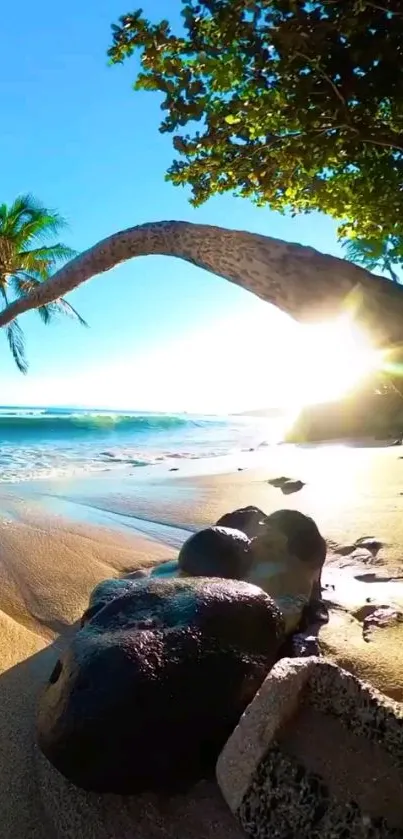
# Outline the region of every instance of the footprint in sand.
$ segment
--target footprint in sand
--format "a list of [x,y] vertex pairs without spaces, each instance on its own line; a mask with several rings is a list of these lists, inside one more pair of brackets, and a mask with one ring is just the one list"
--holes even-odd
[[287,495],[301,490],[305,485],[304,481],[298,480],[294,480],[284,476],[268,480],[268,483],[272,486],[276,488],[280,488],[283,494]]

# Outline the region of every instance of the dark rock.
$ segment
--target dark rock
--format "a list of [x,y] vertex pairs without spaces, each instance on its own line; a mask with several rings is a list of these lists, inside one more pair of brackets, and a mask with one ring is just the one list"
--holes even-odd
[[154,577],[173,578],[179,576],[180,570],[177,560],[165,561],[155,566],[144,569],[138,569],[125,575],[123,578],[110,578],[99,583],[93,590],[89,599],[89,605],[82,617],[80,623],[82,626],[107,604],[116,598],[131,591],[132,585],[136,584],[140,580],[144,581],[145,578]]
[[263,511],[254,506],[247,506],[225,514],[217,521],[216,526],[236,529],[241,531],[246,534],[249,538],[254,538],[263,530],[267,517]]
[[[293,556],[301,562],[298,572],[301,586],[300,593],[308,591],[310,595],[306,604],[301,611],[301,627],[306,627],[317,622],[324,622],[328,620],[328,610],[322,600],[321,572],[326,557],[327,545],[313,519],[296,510],[282,509],[267,516],[263,534],[252,540],[251,549],[252,558],[250,580],[258,583],[256,572],[259,568],[262,580],[259,584],[274,597],[281,592],[273,587],[278,584],[274,575],[270,576],[270,565],[276,563],[284,568],[282,596],[295,592],[297,567],[292,562]],[[265,565],[267,566],[267,579],[264,583]]]
[[296,510],[286,509],[282,509],[274,512],[266,517],[266,526],[274,529],[286,537],[287,547],[288,551],[299,558],[302,562],[310,564],[313,568],[321,568],[325,561],[327,548],[325,540],[321,534],[314,520],[310,517]]
[[220,526],[212,526],[191,535],[183,545],[178,556],[178,563],[181,571],[191,576],[216,577],[234,579],[243,579],[247,573],[250,563],[249,547],[250,549],[250,540],[245,533],[237,529]]
[[[41,699],[37,723],[38,745],[49,760],[71,783],[88,790],[123,794],[157,791],[167,792],[184,791],[200,779],[212,775],[219,752],[275,661],[284,638],[284,627],[281,614],[274,602],[259,588],[240,581],[193,579],[148,579],[132,583],[131,589],[102,607],[76,635],[58,662]],[[113,591],[105,585],[104,593],[99,586],[93,602]]]
[[292,480],[292,479],[289,478],[285,476],[281,476],[276,478],[270,479],[268,480],[268,484],[276,488],[280,488],[285,484]]
[[180,569],[179,564],[177,560],[168,560],[170,561],[165,561],[153,567],[150,571],[150,575],[153,577],[171,577],[171,578],[179,576]]
[[[118,597],[130,592],[134,584],[133,579],[111,578],[100,582],[93,590],[89,599],[89,604],[81,619],[81,626],[84,626],[98,612],[108,603]],[[145,571],[141,573],[141,579],[148,573]],[[140,572],[135,572],[135,574],[139,574]]]
[[293,481],[287,481],[281,486],[281,490],[284,495],[292,494],[301,490],[305,485],[304,481],[298,480]]

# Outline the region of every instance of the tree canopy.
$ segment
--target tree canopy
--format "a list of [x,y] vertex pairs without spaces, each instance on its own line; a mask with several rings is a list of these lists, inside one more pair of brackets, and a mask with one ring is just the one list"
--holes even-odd
[[280,211],[305,212],[319,210],[340,221],[339,235],[374,240],[391,237],[398,242],[395,258],[403,261],[403,8],[401,0],[320,0],[182,0],[182,25],[175,34],[168,20],[152,23],[140,11],[124,15],[113,28],[113,43],[108,52],[112,63],[121,63],[135,52],[141,57],[134,88],[163,93],[161,106],[165,113],[159,131],[173,133],[173,144],[178,156],[166,175],[176,185],[190,185],[193,205],[200,205],[211,196],[229,191]]
[[[30,195],[21,195],[9,207],[5,204],[0,205],[0,295],[7,308],[10,291],[13,298],[23,298],[48,279],[56,268],[76,255],[75,251],[60,242],[49,243],[49,238],[57,235],[66,225],[65,220],[56,212],[46,209]],[[6,326],[6,336],[15,362],[19,370],[25,374],[28,367],[24,345],[24,336],[18,321],[14,320]],[[67,301],[62,298],[38,307],[38,314],[46,325],[58,314],[67,314],[77,319],[85,326],[85,321]]]

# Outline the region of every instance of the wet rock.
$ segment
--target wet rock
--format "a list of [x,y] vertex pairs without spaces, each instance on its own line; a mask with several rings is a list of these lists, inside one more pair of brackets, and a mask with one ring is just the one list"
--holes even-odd
[[124,794],[148,791],[182,792],[197,781],[210,775],[222,747],[275,661],[284,638],[284,626],[280,612],[271,599],[257,587],[238,581],[195,579],[149,579],[136,582],[129,591],[113,599],[97,612],[76,635],[57,663],[40,702],[37,723],[37,736],[39,747],[51,763],[72,783],[87,790]]
[[[83,626],[98,612],[108,603],[116,598],[130,592],[134,584],[134,579],[110,578],[99,583],[93,590],[89,599],[89,604],[81,619],[81,626]],[[147,570],[134,572],[135,575],[139,575],[140,580],[147,575]]]
[[288,551],[299,558],[303,562],[314,568],[321,569],[325,561],[327,549],[326,542],[321,534],[315,521],[310,517],[296,510],[280,509],[267,516],[266,522],[266,526],[276,530],[285,536]]
[[268,516],[263,511],[256,507],[250,505],[225,514],[217,521],[216,526],[236,529],[241,531],[246,534],[249,538],[255,538],[263,529]]
[[81,627],[96,614],[102,608],[117,597],[129,592],[134,584],[141,580],[152,577],[174,578],[180,576],[180,570],[177,560],[169,560],[148,568],[138,569],[125,575],[123,578],[110,578],[100,582],[93,590],[89,599],[89,604],[82,617],[80,622]]
[[178,556],[179,569],[190,576],[218,577],[233,579],[244,579],[248,572],[250,561],[250,555],[249,550],[251,542],[247,535],[239,529],[220,526],[213,526],[192,534],[183,545]]
[[303,628],[315,623],[326,621],[328,617],[327,609],[322,600],[321,572],[326,556],[326,543],[313,519],[295,510],[277,510],[266,518],[263,534],[252,540],[251,548],[252,560],[247,580],[260,586],[278,602],[286,617],[287,631],[298,627]]

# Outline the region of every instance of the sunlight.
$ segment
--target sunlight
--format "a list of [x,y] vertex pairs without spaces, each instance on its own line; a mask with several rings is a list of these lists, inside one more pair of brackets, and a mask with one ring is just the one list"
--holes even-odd
[[120,354],[117,341],[116,357],[101,365],[85,365],[80,375],[63,371],[63,375],[37,377],[32,373],[27,378],[15,380],[15,390],[9,385],[7,392],[8,404],[48,404],[50,392],[55,405],[79,405],[86,407],[134,409],[169,412],[210,413],[233,413],[259,409],[280,408],[287,416],[296,414],[304,405],[337,399],[353,388],[371,371],[381,366],[382,355],[371,346],[369,339],[353,321],[352,315],[343,317],[331,323],[312,326],[299,324],[283,313],[257,299],[250,302],[248,310],[226,318],[212,319],[208,329],[196,329],[137,354]]
[[353,321],[347,314],[331,323],[299,328],[298,346],[293,347],[298,359],[298,376],[295,380],[295,390],[291,401],[303,405],[334,400],[343,396],[360,383],[370,372],[380,368],[382,360],[382,353],[371,346],[369,338]]

